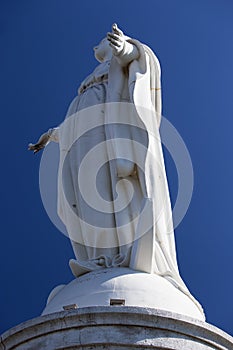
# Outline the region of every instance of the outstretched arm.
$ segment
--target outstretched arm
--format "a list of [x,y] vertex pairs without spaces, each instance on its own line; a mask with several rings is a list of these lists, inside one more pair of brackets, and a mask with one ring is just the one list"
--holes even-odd
[[139,57],[139,52],[136,46],[126,40],[126,38],[123,32],[118,28],[116,23],[112,25],[112,32],[107,33],[107,38],[112,48],[113,54],[114,54],[121,65],[121,66],[125,66],[129,64],[130,62]]
[[38,152],[45,147],[51,142],[49,141],[59,142],[58,136],[58,132],[59,128],[58,127],[50,129],[46,132],[47,133],[42,134],[36,144],[29,143],[28,148],[28,150],[32,150],[34,154]]

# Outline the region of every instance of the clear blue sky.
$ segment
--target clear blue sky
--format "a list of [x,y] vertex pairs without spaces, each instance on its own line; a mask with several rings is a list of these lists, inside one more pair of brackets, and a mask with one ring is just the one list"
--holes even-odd
[[[193,162],[195,181],[194,193],[188,213],[176,231],[177,251],[181,275],[192,293],[203,305],[209,323],[213,324],[232,334],[233,306],[232,300],[233,290],[232,268],[233,262],[233,233],[232,226],[233,168],[232,161],[233,99],[232,95],[233,77],[233,2],[229,0],[171,0],[117,1],[113,3],[106,0],[97,1],[59,0],[2,0],[0,5],[1,85],[1,210],[0,261],[1,271],[0,306],[0,333],[17,324],[40,314],[51,289],[58,284],[67,283],[73,278],[68,266],[68,260],[74,256],[68,239],[59,232],[50,221],[41,202],[38,179],[41,154],[35,156],[26,150],[28,142],[36,140],[40,133],[60,123],[63,119],[68,105],[75,95],[80,82],[96,65],[91,48],[110,30],[112,22],[117,22],[125,33],[146,43],[155,51],[160,60],[162,68],[163,113],[179,131],[188,148]],[[173,203],[177,192],[177,180],[174,165],[167,154],[169,184]]]

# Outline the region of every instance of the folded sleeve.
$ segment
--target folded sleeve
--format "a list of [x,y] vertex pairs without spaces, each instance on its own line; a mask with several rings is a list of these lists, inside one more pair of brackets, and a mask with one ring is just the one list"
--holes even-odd
[[49,140],[50,141],[57,142],[58,144],[59,140],[59,127],[54,127],[56,128],[51,128],[48,130]]

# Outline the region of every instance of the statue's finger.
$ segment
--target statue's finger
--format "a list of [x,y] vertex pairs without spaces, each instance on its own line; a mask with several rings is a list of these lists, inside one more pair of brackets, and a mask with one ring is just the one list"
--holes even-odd
[[112,30],[116,30],[118,27],[117,28],[117,23],[114,23],[112,26]]
[[117,34],[112,33],[108,33],[108,37],[114,39],[115,40],[122,41],[122,37]]
[[120,36],[123,36],[123,32],[119,29],[118,28],[114,30],[113,31],[113,32]]
[[112,44],[113,43],[110,43],[110,47],[115,51],[118,51],[119,50],[119,46],[118,48],[117,46]]
[[119,29],[116,23],[114,23],[112,27],[112,31],[117,34],[121,36],[123,36],[123,32]]
[[119,41],[112,39],[108,41],[110,41],[110,45],[111,44],[115,46],[120,47],[121,45],[121,43]]

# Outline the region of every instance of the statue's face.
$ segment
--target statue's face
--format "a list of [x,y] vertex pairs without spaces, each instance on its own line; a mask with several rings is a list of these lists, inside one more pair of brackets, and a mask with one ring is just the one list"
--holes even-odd
[[103,62],[111,58],[112,52],[111,48],[107,39],[108,38],[104,38],[98,45],[94,47],[94,51],[95,57],[99,62]]

